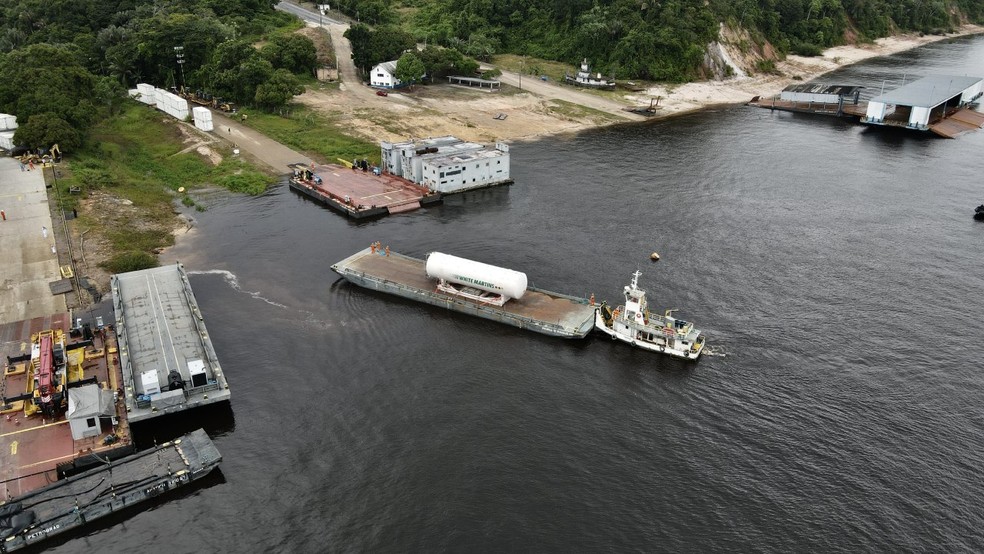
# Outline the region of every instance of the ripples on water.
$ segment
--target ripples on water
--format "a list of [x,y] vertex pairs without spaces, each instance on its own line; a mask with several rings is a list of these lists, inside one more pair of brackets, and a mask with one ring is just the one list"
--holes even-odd
[[[366,223],[345,220],[279,187],[263,197],[217,199],[199,219],[196,238],[174,251],[195,274],[192,283],[233,389],[234,431],[220,433],[225,482],[143,513],[58,550],[124,551],[159,542],[176,551],[710,551],[979,551],[984,547],[981,481],[982,232],[970,216],[982,197],[982,131],[951,141],[869,130],[846,122],[735,106],[679,118],[549,139],[512,148],[513,186],[450,197],[441,207]],[[336,278],[329,266],[375,240],[417,257],[435,249],[525,271],[536,286],[615,301],[637,267],[656,307],[679,308],[730,355],[690,366],[596,338],[575,343],[541,336],[348,286]],[[974,38],[939,44],[839,71],[825,81],[864,84],[870,93],[887,80],[937,73],[984,75],[984,39]],[[664,256],[657,266],[648,261],[652,250]]]

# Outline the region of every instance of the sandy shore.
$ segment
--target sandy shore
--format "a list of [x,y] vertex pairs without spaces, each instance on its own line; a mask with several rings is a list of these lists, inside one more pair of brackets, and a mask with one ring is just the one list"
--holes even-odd
[[670,115],[702,108],[711,105],[746,102],[754,96],[773,96],[787,86],[796,82],[810,82],[833,70],[871,58],[888,55],[912,49],[929,43],[961,36],[984,33],[984,26],[966,25],[953,34],[920,36],[916,34],[897,35],[876,40],[874,44],[841,46],[828,49],[819,57],[788,56],[786,60],[777,63],[778,75],[764,74],[733,78],[723,81],[690,83],[676,87],[654,87],[647,90],[645,95],[629,99],[639,103],[651,96],[662,96],[661,106],[665,106],[660,115]]
[[[967,25],[950,35],[901,35],[880,39],[871,44],[830,48],[819,57],[790,56],[777,64],[777,74],[753,73],[756,55],[739,52],[740,37],[722,32],[721,49],[748,74],[719,81],[705,81],[673,86],[654,86],[642,91],[611,97],[529,78],[523,80],[521,89],[515,86],[516,74],[503,74],[501,82],[514,85],[494,93],[444,85],[417,87],[415,91],[393,91],[386,97],[377,97],[372,89],[358,83],[353,66],[349,77],[343,70],[343,85],[337,90],[310,91],[297,98],[300,102],[331,115],[338,127],[373,142],[404,140],[408,138],[452,134],[466,140],[488,143],[499,141],[522,141],[616,123],[636,121],[641,117],[623,111],[628,106],[647,106],[659,96],[659,109],[654,117],[662,118],[721,104],[743,103],[755,96],[772,96],[793,82],[810,82],[831,71],[872,57],[888,55],[938,41],[965,35],[984,33],[984,26]],[[341,41],[342,27],[328,26],[335,44]],[[348,56],[338,56],[343,63]]]

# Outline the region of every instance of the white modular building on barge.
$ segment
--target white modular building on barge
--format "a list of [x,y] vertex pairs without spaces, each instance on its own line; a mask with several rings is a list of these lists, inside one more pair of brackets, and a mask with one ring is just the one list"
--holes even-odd
[[462,140],[452,136],[446,136],[398,143],[381,142],[381,163],[383,170],[438,192],[446,194],[511,183],[509,146],[504,143],[497,143],[492,147]]

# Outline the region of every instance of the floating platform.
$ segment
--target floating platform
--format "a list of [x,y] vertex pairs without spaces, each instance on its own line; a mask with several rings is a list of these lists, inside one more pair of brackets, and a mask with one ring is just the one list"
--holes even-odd
[[441,201],[441,194],[402,178],[386,173],[382,174],[335,165],[308,166],[301,164],[291,164],[293,174],[289,181],[290,189],[356,219],[368,218],[410,211]]
[[15,497],[0,505],[0,552],[11,552],[42,542],[51,537],[77,529],[123,509],[129,509],[165,493],[185,486],[207,475],[221,462],[221,455],[205,432],[199,429],[176,440],[101,466],[26,494]]
[[228,402],[231,394],[210,339],[186,274],[181,263],[167,266],[113,275],[111,282],[124,387],[124,398],[130,423],[219,402]]
[[[47,485],[61,478],[100,463],[93,457],[116,459],[134,452],[125,408],[121,402],[105,406],[99,412],[83,413],[78,404],[70,401],[55,417],[46,416],[35,404],[34,387],[33,338],[42,333],[50,332],[64,337],[65,376],[60,380],[69,399],[86,388],[89,394],[95,389],[111,398],[122,382],[115,337],[112,328],[97,329],[87,339],[79,329],[72,329],[70,314],[64,313],[0,325],[0,351],[3,357],[4,369],[0,383],[0,458],[3,462],[0,466],[0,499],[18,496]],[[73,439],[73,427],[83,437]]]
[[529,287],[521,299],[512,299],[499,307],[437,290],[438,282],[427,277],[425,269],[425,261],[392,252],[387,255],[367,248],[331,266],[334,271],[353,284],[459,312],[499,322],[551,336],[566,338],[584,338],[593,329],[595,309],[587,299]]
[[775,97],[763,98],[756,96],[745,105],[779,111],[853,118],[859,118],[864,116],[867,108],[867,102],[851,103],[833,101],[829,102],[807,101],[797,101],[783,100]]

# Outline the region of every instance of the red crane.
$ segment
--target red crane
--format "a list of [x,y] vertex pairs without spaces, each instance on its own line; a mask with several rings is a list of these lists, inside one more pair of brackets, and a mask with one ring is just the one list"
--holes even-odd
[[38,402],[40,406],[45,413],[50,413],[54,412],[53,400],[53,394],[56,388],[55,375],[53,343],[53,337],[49,334],[45,334],[40,337],[39,343],[40,345],[40,354],[36,377],[36,390],[38,394]]

